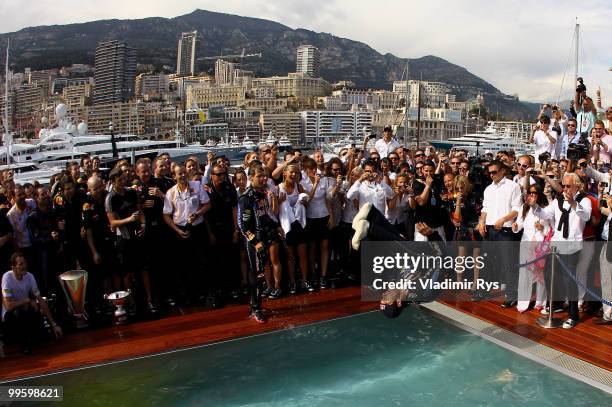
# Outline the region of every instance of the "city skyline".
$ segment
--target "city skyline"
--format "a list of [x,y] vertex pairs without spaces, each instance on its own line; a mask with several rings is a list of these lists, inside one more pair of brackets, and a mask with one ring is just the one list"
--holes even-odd
[[[316,1],[307,3],[295,1],[276,3],[254,1],[244,4],[231,0],[220,6],[208,1],[183,1],[177,5],[154,4],[143,10],[137,1],[120,7],[95,8],[90,0],[81,1],[76,8],[67,7],[65,14],[39,13],[49,2],[45,0],[37,3],[37,10],[24,7],[13,0],[9,0],[0,5],[0,14],[7,17],[4,31],[11,32],[28,26],[52,24],[64,24],[108,18],[144,18],[150,16],[172,17],[190,12],[197,8],[246,16],[271,19],[291,27],[327,32],[366,43],[381,53],[390,52],[399,57],[415,58],[424,55],[435,55],[460,65],[491,83],[505,93],[518,95],[524,101],[554,101],[558,97],[564,72],[568,63],[574,20],[573,11],[563,7],[549,8],[552,2],[544,1],[526,10],[516,2],[508,2],[499,7],[475,1],[433,9],[428,4],[418,4],[411,7],[393,1],[377,6],[376,13],[366,13],[362,2],[352,2],[349,9],[345,1],[320,2]],[[606,61],[605,40],[611,33],[606,22],[612,14],[603,1],[590,1],[590,7],[581,7],[582,44],[580,75],[584,76],[590,92],[600,85],[605,102],[610,103],[612,91],[608,69],[611,61]],[[571,61],[566,74],[561,100],[570,98],[573,67]],[[72,0],[64,0],[62,4],[72,4]],[[375,19],[379,14],[384,14],[383,19]],[[539,45],[537,39],[547,39]],[[420,41],[420,32],[426,39]],[[538,20],[544,13],[546,18]]]

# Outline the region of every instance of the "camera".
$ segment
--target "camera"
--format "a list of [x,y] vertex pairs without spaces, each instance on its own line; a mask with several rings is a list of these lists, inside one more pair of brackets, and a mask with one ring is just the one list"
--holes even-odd
[[538,160],[540,163],[544,163],[549,161],[551,157],[550,153],[546,152],[544,153],[543,153],[538,156]]
[[372,133],[368,135],[368,139],[375,139],[377,137],[375,133]]
[[585,85],[582,77],[578,77],[577,80],[578,84],[576,88],[576,92],[581,93],[586,92],[587,89]]
[[590,154],[590,143],[588,139],[588,135],[585,131],[585,133],[581,133],[580,137],[577,143],[573,143],[568,146],[567,154],[567,158],[571,160],[579,160],[584,158],[588,158]]

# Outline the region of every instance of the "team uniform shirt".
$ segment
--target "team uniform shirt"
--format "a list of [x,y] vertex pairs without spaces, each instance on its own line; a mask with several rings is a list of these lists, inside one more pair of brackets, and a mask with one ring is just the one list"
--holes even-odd
[[380,139],[375,142],[375,147],[379,154],[381,159],[387,157],[390,153],[395,151],[397,148],[401,147],[400,143],[393,137],[387,144],[384,139]]
[[74,244],[80,240],[80,229],[82,216],[81,211],[85,196],[78,187],[76,188],[73,197],[69,200],[61,193],[57,194],[54,199],[54,206],[58,219],[65,221],[65,228],[63,232],[65,241]]
[[534,139],[535,149],[534,154],[536,158],[540,155],[544,153],[549,153],[553,159],[555,157],[555,144],[558,137],[557,133],[550,129],[548,133],[554,138],[555,142],[551,142],[544,131],[539,130],[534,133]]
[[[564,200],[562,206],[565,210],[569,210],[569,231],[567,239],[563,237],[563,227],[559,228],[562,213],[559,207],[558,200],[564,198],[558,198],[552,201],[547,207],[543,208],[536,206],[533,212],[534,216],[544,219],[554,221],[554,233],[551,240],[551,244],[557,246],[558,250],[560,254],[572,254],[577,252],[582,249],[583,234],[586,224],[591,219],[592,208],[590,199],[586,196],[576,203],[576,209],[571,208],[568,202]],[[575,200],[579,194],[576,194],[574,197]]]
[[[335,181],[327,177],[321,177],[313,197],[309,202],[306,209],[306,214],[307,218],[316,219],[325,217],[329,215],[329,212],[326,203],[328,199],[331,199],[331,191],[335,185]],[[301,182],[304,189],[307,194],[310,194],[314,186],[309,177],[305,177]]]
[[366,181],[362,182],[357,180],[351,187],[347,193],[347,200],[358,200],[360,209],[365,203],[370,203],[383,214],[385,213],[387,203],[387,199],[390,199],[394,197],[394,191],[386,184],[376,182]]
[[[142,210],[145,216],[147,227],[153,226],[154,227],[159,226],[164,224],[163,217],[163,213],[164,199],[156,196],[151,196],[149,193],[149,188],[158,188],[166,194],[167,190],[164,191],[165,183],[155,178],[150,178],[149,184],[146,184],[137,178],[133,180],[131,188],[137,192],[140,201],[143,205]],[[145,207],[144,203],[149,200],[153,200],[153,207],[149,208]]]
[[108,243],[112,240],[113,234],[110,227],[110,223],[106,213],[105,204],[106,193],[100,201],[96,201],[93,197],[87,195],[82,208],[82,226],[87,230],[91,228],[95,247],[99,249],[103,245]]
[[[512,181],[504,177],[498,184],[492,183],[485,189],[484,194],[482,212],[486,213],[485,225],[489,226],[493,226],[498,220],[507,215],[512,211],[520,213],[522,205],[522,196],[521,187]],[[513,221],[508,221],[503,224],[503,227],[511,227]]]
[[259,191],[249,187],[240,197],[238,201],[238,224],[241,232],[248,243],[254,246],[261,242],[268,243],[278,238],[278,229],[280,226],[272,212],[269,200],[265,191]]
[[[122,194],[117,193],[113,188],[107,195],[105,201],[105,209],[107,213],[114,213],[118,219],[124,219],[130,217],[134,212],[138,211],[138,197],[137,192],[129,188],[125,188]],[[126,239],[131,239],[136,237],[137,230],[140,228],[140,222],[138,219],[133,222],[120,226],[116,228],[116,236]]]
[[227,181],[224,181],[217,189],[213,186],[212,182],[207,185],[206,190],[209,196],[211,207],[207,214],[209,224],[214,232],[223,230],[228,231],[232,231],[234,228],[234,214],[233,209],[237,207],[237,203],[238,199],[233,185]]
[[23,211],[21,210],[15,205],[8,211],[7,218],[13,230],[15,242],[18,248],[26,248],[31,246],[32,244],[31,236],[27,227],[27,220],[30,215],[36,208],[36,202],[32,199],[26,199],[26,205]]
[[[21,281],[16,278],[14,272],[11,270],[5,273],[2,277],[2,281],[1,285],[3,297],[9,298],[13,301],[18,301],[39,296],[40,294],[35,278],[31,273],[27,272],[24,275]],[[2,317],[3,321],[6,311],[4,305],[2,307]]]
[[[165,198],[163,210],[164,214],[172,215],[173,222],[179,226],[186,226],[190,216],[199,210],[201,205],[209,202],[209,196],[203,188],[201,183],[196,181],[188,181],[188,188],[180,192],[178,184],[169,189]],[[193,227],[203,223],[203,217],[201,216],[192,223]]]
[[[432,228],[437,228],[448,223],[448,212],[443,206],[441,194],[444,189],[442,175],[434,174],[430,190],[428,199],[424,205],[417,205],[414,212],[415,222],[423,222]],[[415,198],[422,194],[426,187],[425,183],[415,179],[413,182],[413,187]]]

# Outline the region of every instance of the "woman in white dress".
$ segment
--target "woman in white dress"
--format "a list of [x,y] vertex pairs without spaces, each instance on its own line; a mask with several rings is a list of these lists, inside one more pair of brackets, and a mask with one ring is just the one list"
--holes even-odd
[[[522,210],[512,227],[515,233],[523,231],[520,249],[520,264],[524,264],[533,260],[544,253],[545,240],[549,241],[552,234],[552,226],[550,221],[534,216],[532,209],[528,205],[524,205]],[[543,273],[544,269],[545,259],[544,259],[533,264],[519,268],[518,297],[517,310],[522,313],[528,309],[530,304],[532,293],[532,286],[536,282],[536,299],[535,308],[540,311],[545,305],[547,296]],[[548,203],[541,187],[537,184],[532,184],[527,191],[528,195],[533,195],[537,196],[538,205],[545,207]]]

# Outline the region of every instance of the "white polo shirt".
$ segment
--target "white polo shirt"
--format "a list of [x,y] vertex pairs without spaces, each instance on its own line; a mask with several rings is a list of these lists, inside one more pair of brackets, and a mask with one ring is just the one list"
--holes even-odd
[[395,151],[396,149],[400,147],[400,143],[393,137],[388,143],[382,138],[375,142],[375,147],[379,154],[381,158],[386,158],[390,153]]
[[384,215],[386,210],[387,200],[394,197],[394,192],[387,184],[367,181],[361,182],[358,179],[351,187],[347,193],[347,199],[349,200],[358,199],[360,208],[365,204],[369,202],[375,207]]
[[[189,181],[189,188],[181,192],[178,188],[178,184],[169,189],[166,194],[164,201],[163,213],[171,215],[175,224],[179,226],[185,226],[190,216],[199,210],[200,206],[209,202],[209,197],[207,193],[202,187],[201,183],[196,181]],[[198,217],[193,223],[194,226],[198,225],[203,222],[203,217]]]
[[[331,191],[335,185],[335,180],[328,177],[321,177],[318,185],[313,197],[309,202],[306,209],[307,218],[315,219],[322,218],[329,215],[329,212],[326,203],[328,199],[331,199]],[[309,195],[313,188],[313,184],[308,176],[307,176],[300,181],[306,193]]]

